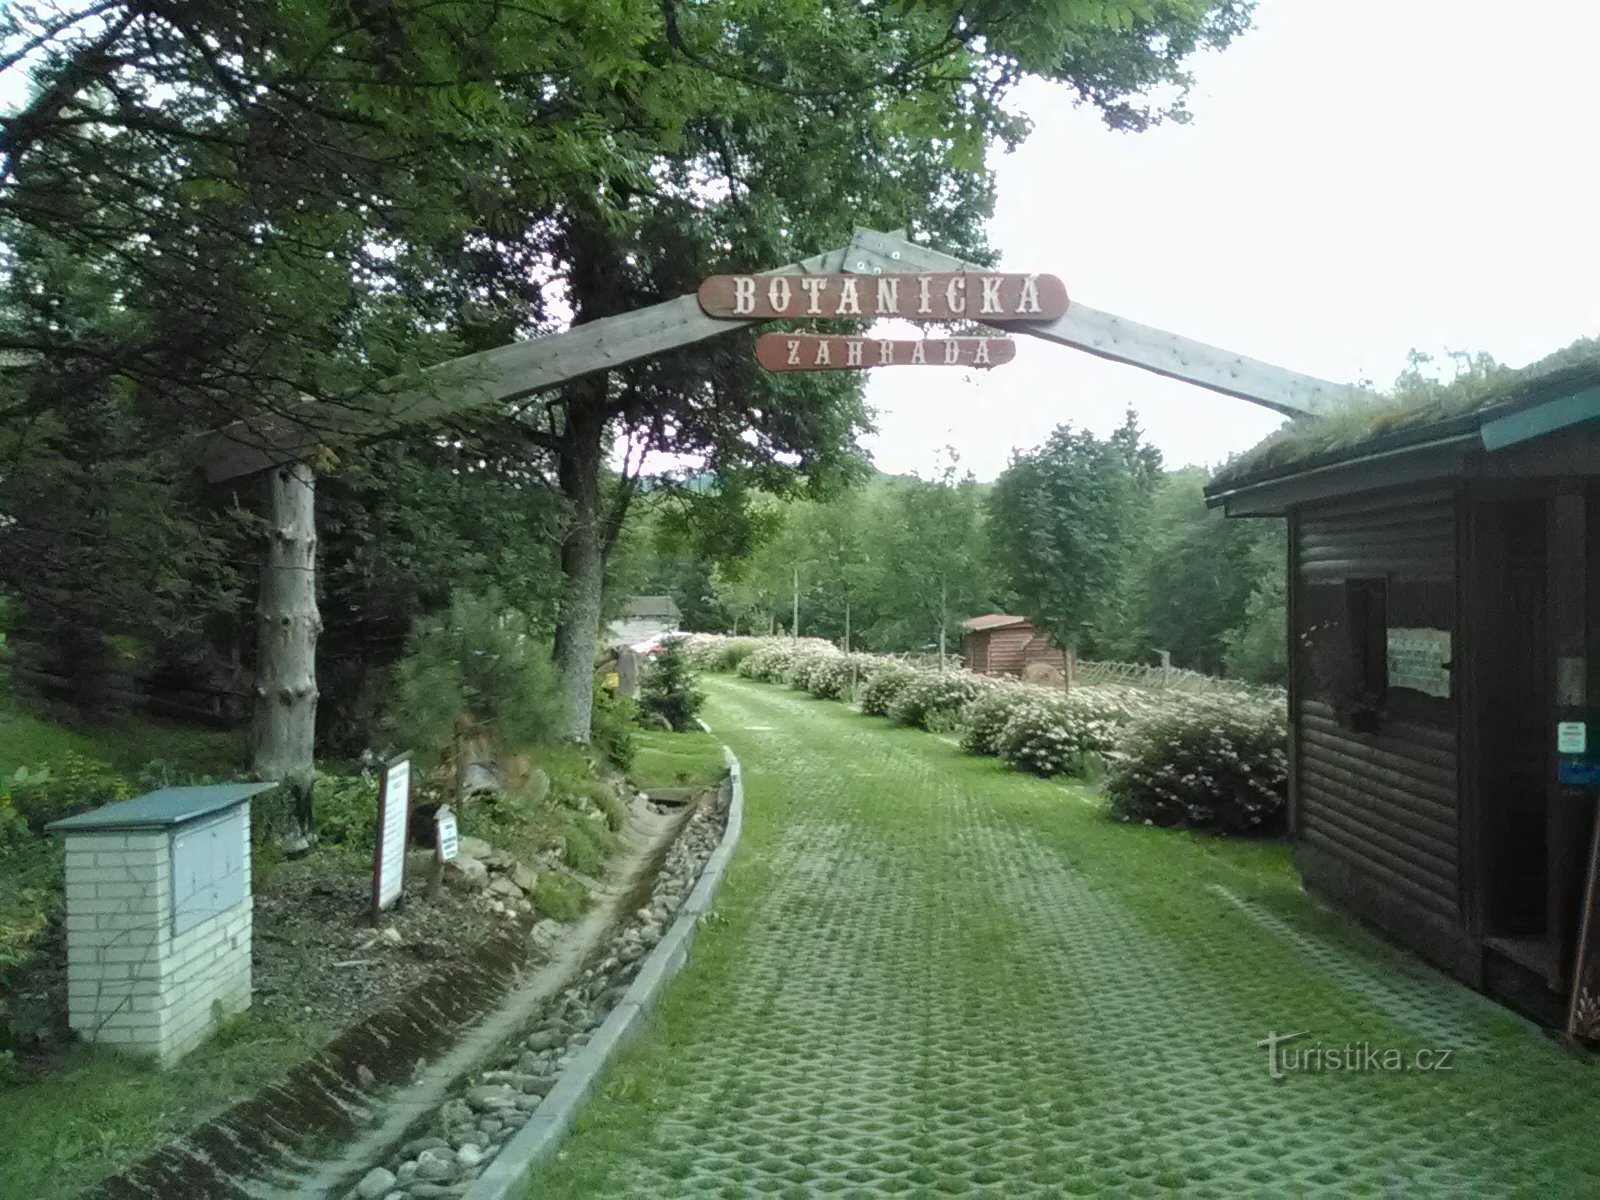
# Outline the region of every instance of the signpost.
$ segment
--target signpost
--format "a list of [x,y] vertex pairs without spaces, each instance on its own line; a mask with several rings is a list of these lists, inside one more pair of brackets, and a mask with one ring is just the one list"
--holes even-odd
[[1052,322],[1067,311],[1068,298],[1064,283],[1055,275],[968,271],[934,273],[719,275],[705,279],[697,293],[702,310],[710,317],[734,320],[825,318],[901,318],[915,321]]
[[902,365],[931,365],[962,366],[985,369],[1011,361],[1015,355],[1015,343],[1005,338],[973,337],[914,339],[890,339],[794,333],[767,333],[756,338],[756,357],[761,366],[772,371],[804,371]]
[[438,898],[442,891],[444,864],[457,857],[459,850],[459,838],[457,822],[453,811],[446,805],[441,805],[435,812],[435,843],[436,851],[430,872],[427,894],[430,900]]
[[375,922],[383,911],[394,906],[403,896],[406,839],[408,829],[410,804],[411,764],[409,752],[389,760],[380,782],[377,844],[375,854],[373,882],[373,918]]

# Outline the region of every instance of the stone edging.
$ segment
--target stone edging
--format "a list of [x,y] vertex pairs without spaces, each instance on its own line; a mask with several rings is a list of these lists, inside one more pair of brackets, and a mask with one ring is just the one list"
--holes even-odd
[[738,841],[742,824],[743,791],[740,763],[725,745],[722,752],[729,771],[722,786],[730,790],[725,829],[721,840],[704,865],[700,877],[669,928],[644,961],[624,995],[564,1071],[525,1124],[500,1151],[467,1192],[464,1200],[522,1200],[534,1169],[559,1149],[604,1069],[634,1033],[668,982],[684,964],[699,921],[707,911]]

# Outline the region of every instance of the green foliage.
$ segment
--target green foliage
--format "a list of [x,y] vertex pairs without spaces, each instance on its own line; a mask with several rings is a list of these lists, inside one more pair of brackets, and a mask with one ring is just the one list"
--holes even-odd
[[47,824],[128,797],[132,794],[127,781],[109,766],[69,752],[52,765],[18,769],[8,780],[0,784],[0,792],[34,835],[42,835]]
[[626,770],[633,761],[639,729],[639,705],[637,701],[609,688],[595,687],[591,731],[591,743],[607,760]]
[[923,673],[906,666],[889,666],[878,672],[859,690],[858,701],[861,711],[866,715],[888,716],[892,707],[901,694],[915,684]]
[[359,855],[370,856],[375,849],[378,814],[379,781],[375,773],[347,776],[318,771],[313,785],[313,802],[317,816],[317,830],[320,843],[344,848]]
[[396,667],[390,721],[396,737],[426,760],[436,759],[452,745],[464,721],[470,729],[487,732],[503,749],[518,750],[555,737],[560,727],[560,686],[547,646],[536,639],[524,614],[508,609],[495,588],[480,595],[458,590],[444,615],[419,619],[407,641],[406,653]]
[[1114,748],[1117,735],[1116,724],[1091,705],[1065,696],[1059,700],[1032,698],[1017,705],[995,739],[998,756],[1009,765],[1023,771],[1047,777],[1070,773],[1080,774],[1089,768],[1090,755],[1102,755]]
[[1283,831],[1287,808],[1286,726],[1282,709],[1273,706],[1196,699],[1192,704],[1137,724],[1126,739],[1104,783],[1114,814],[1124,821],[1191,827],[1222,834],[1273,834]]
[[886,715],[899,723],[925,729],[953,716],[985,691],[985,684],[977,677],[960,669],[940,672],[922,672],[900,691],[888,706]]
[[532,898],[534,904],[543,915],[560,922],[570,922],[582,914],[587,904],[587,896],[582,886],[577,881],[553,871],[545,871],[540,873]]
[[699,731],[684,733],[645,731],[640,736],[641,748],[630,777],[639,788],[708,785],[720,779],[725,769],[721,743],[715,736]]
[[1014,588],[1026,613],[1063,647],[1079,647],[1096,624],[1106,620],[1138,531],[1137,510],[1151,495],[1160,477],[1160,452],[1144,444],[1131,410],[1122,426],[1106,439],[1062,424],[1038,450],[1015,454],[988,498],[990,536],[1004,555]]
[[962,709],[959,714],[960,746],[965,753],[977,755],[997,755],[999,751],[999,737],[1018,706],[1028,697],[1028,693],[1017,687],[1005,686],[994,686],[983,690]]
[[642,714],[659,718],[673,731],[682,732],[694,726],[694,720],[705,698],[697,682],[680,639],[671,639],[655,654],[643,673],[640,686],[640,708]]

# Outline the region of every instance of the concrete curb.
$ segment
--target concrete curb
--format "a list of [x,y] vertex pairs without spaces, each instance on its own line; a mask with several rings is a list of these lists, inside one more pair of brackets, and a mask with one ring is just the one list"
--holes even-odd
[[706,913],[738,841],[742,827],[743,789],[739,761],[725,745],[723,755],[729,771],[723,784],[731,791],[724,836],[705,864],[697,882],[670,927],[645,959],[621,1000],[565,1070],[526,1123],[467,1190],[464,1200],[523,1200],[535,1167],[557,1152],[608,1063],[630,1039],[667,984],[685,962],[700,918]]

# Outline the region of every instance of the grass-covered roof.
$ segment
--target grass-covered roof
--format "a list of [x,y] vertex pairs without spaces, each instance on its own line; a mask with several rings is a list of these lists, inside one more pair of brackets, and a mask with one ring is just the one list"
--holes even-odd
[[1486,418],[1572,394],[1600,384],[1600,339],[1584,338],[1520,370],[1502,366],[1485,355],[1461,359],[1458,376],[1446,383],[1421,374],[1420,366],[1428,360],[1417,358],[1387,394],[1357,399],[1324,416],[1296,418],[1223,466],[1207,488],[1208,492],[1293,474],[1314,467],[1347,460],[1447,432],[1447,427],[1474,428]]

